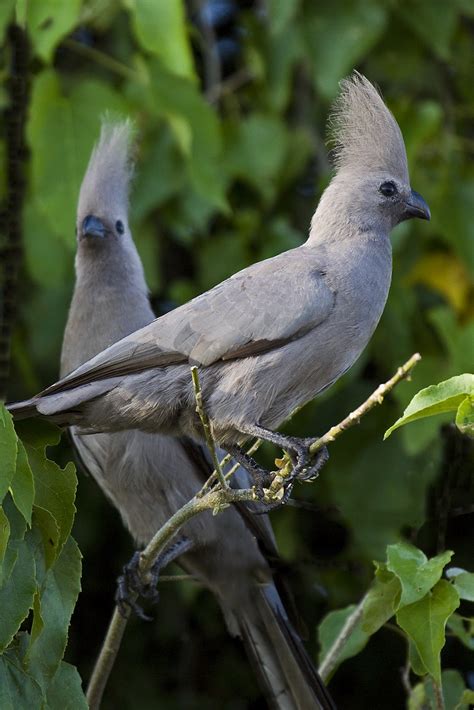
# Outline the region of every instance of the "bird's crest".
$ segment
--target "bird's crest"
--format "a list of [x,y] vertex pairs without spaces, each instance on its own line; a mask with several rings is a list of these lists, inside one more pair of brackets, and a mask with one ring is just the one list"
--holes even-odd
[[110,205],[112,209],[117,206],[127,209],[130,183],[133,173],[133,141],[135,133],[134,123],[129,119],[117,122],[106,119],[102,122],[100,137],[93,149],[80,191],[78,209],[79,214],[86,212],[94,213],[94,206]]
[[329,139],[336,171],[361,169],[365,172],[378,171],[389,172],[404,183],[409,183],[406,151],[402,135],[398,124],[379,93],[366,77],[355,71],[351,75],[340,82],[341,91],[335,102],[329,121]]

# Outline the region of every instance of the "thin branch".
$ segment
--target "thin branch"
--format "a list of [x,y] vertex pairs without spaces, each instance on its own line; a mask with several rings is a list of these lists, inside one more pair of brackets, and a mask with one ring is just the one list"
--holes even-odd
[[[405,364],[398,368],[397,372],[386,382],[382,384],[372,393],[368,399],[338,424],[334,426],[314,443],[310,448],[310,454],[314,455],[324,446],[333,442],[343,433],[348,429],[359,423],[362,416],[366,415],[370,411],[376,406],[382,404],[386,395],[399,383],[410,376],[412,370],[421,359],[421,354],[415,353]],[[285,466],[276,474],[269,488],[269,496],[271,501],[278,500],[281,494],[281,488],[292,469],[288,466]]]
[[215,441],[212,435],[211,426],[209,419],[204,408],[202,396],[202,391],[199,379],[198,368],[194,365],[191,369],[192,379],[196,403],[196,410],[200,418],[207,446],[209,450],[216,475],[219,482],[222,487],[227,488],[228,484],[224,476],[216,449]]
[[323,682],[327,682],[338,664],[338,660],[344,648],[362,617],[364,604],[367,596],[366,594],[347,618],[339,634],[328,651],[318,670],[320,676]]
[[67,38],[62,42],[62,46],[65,47],[89,60],[122,77],[132,81],[142,83],[143,81],[143,76],[133,69],[117,60],[113,57],[93,47],[88,46],[71,38]]
[[434,691],[435,701],[435,710],[445,710],[445,705],[444,698],[441,681],[438,683],[433,679],[432,679]]
[[[231,474],[232,469],[226,474],[225,483],[220,483],[214,488],[203,494],[202,490],[172,516],[158,531],[140,555],[140,571],[143,581],[147,583],[149,573],[158,555],[162,553],[185,524],[191,518],[207,510],[211,510],[216,514],[233,503],[258,500],[254,489],[233,489],[228,486],[226,480]],[[122,616],[116,607],[113,614],[106,637],[98,658],[88,687],[87,698],[91,710],[99,708],[103,692],[117,655],[129,615]],[[406,377],[414,366],[420,359],[420,355],[414,355],[388,382],[381,386],[352,414],[317,441],[318,445],[321,440],[329,443],[333,441],[348,428],[354,424],[377,404],[381,403],[385,395],[399,382]],[[353,630],[362,612],[363,599],[354,612],[347,620],[342,631],[323,663],[321,674],[327,676],[331,672],[334,662]],[[265,496],[264,502],[270,503],[275,501],[269,490]],[[280,471],[274,476],[281,479],[280,488],[285,484]],[[200,392],[199,379],[196,378],[197,389],[196,400]],[[209,433],[215,453],[215,446],[209,424]],[[259,442],[255,442],[254,447],[258,448]],[[130,595],[135,602],[137,596]]]

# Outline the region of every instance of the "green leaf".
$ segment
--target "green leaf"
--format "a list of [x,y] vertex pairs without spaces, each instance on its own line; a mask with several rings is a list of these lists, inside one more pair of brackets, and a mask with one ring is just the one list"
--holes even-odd
[[440,580],[433,589],[420,600],[402,608],[397,613],[397,622],[413,642],[424,666],[439,684],[441,680],[440,654],[445,642],[445,628],[447,620],[459,605],[459,595],[452,585],[445,580]]
[[474,396],[468,396],[462,401],[457,410],[455,422],[459,430],[464,434],[474,436]]
[[461,598],[470,601],[474,601],[474,573],[470,573],[465,571],[454,577],[453,583]]
[[28,30],[37,54],[48,63],[51,59],[56,46],[63,37],[70,33],[77,23],[81,4],[81,0],[69,0],[65,3],[61,0],[28,0],[26,17]]
[[17,438],[10,413],[6,410],[5,406],[0,401],[0,504],[8,490],[15,473],[18,447]]
[[[345,608],[333,611],[326,615],[319,626],[318,633],[320,646],[319,661],[321,664],[343,627],[347,619],[355,609],[356,605],[351,605]],[[369,634],[365,633],[362,629],[361,619],[355,627],[337,660],[338,667],[343,661],[356,655],[364,648],[369,638]]]
[[272,34],[279,34],[283,31],[287,32],[289,25],[291,28],[293,18],[297,11],[300,4],[300,0],[269,0],[268,7],[268,11],[270,22],[270,30]]
[[304,21],[304,29],[306,36],[306,48],[311,61],[317,87],[325,97],[332,98],[337,90],[338,81],[352,69],[377,41],[383,33],[387,19],[387,12],[381,3],[364,0],[345,0],[338,5],[338,11],[334,12],[334,4],[329,0],[316,5],[312,15],[307,14]]
[[28,667],[45,691],[57,670],[65,650],[70,619],[80,590],[81,556],[76,543],[69,537],[55,563],[49,570],[41,588],[40,601],[40,611],[41,621],[38,633],[35,633],[26,656]]
[[47,706],[52,710],[87,710],[88,706],[82,688],[81,679],[76,668],[62,660],[47,691]]
[[36,491],[34,504],[50,512],[58,527],[59,533],[57,554],[70,534],[75,512],[74,502],[77,483],[74,464],[70,461],[65,468],[61,469],[56,463],[45,458],[39,450],[27,445],[26,449],[30,465],[34,475]]
[[459,704],[462,702],[462,697],[465,690],[465,684],[462,675],[458,670],[452,669],[447,669],[442,671],[442,687],[445,705],[445,710],[468,710],[467,704],[463,709]]
[[34,709],[43,707],[43,701],[44,697],[40,687],[34,678],[22,668],[21,659],[17,657],[13,650],[9,650],[0,657],[0,707],[4,710],[18,710],[21,708],[30,708]]
[[72,250],[75,246],[74,226],[79,188],[92,148],[99,135],[100,118],[105,112],[125,113],[126,109],[122,99],[112,88],[94,79],[89,79],[73,85],[68,94],[63,92],[57,72],[46,70],[36,77],[33,87],[27,134],[32,151],[31,170],[31,187],[35,197],[35,204],[47,221],[50,230],[61,239]]
[[454,710],[467,710],[474,705],[474,690],[466,689],[463,693],[461,697],[460,704]]
[[153,0],[127,0],[127,4],[132,12],[132,24],[136,37],[143,48],[149,52],[159,57],[167,68],[174,73],[190,78],[194,78],[194,69],[191,49],[187,34],[183,0],[174,0],[170,2],[157,2]]
[[367,594],[364,604],[364,613],[362,625],[363,631],[370,635],[374,634],[381,627],[394,615],[399,604],[401,593],[401,583],[397,576],[392,572],[388,571],[384,564],[375,563],[376,569],[374,582]]
[[16,423],[16,427],[17,433],[23,443],[28,445],[37,450],[44,454],[47,446],[54,446],[58,444],[61,438],[61,430],[55,425],[45,419],[37,418],[22,420]]
[[34,547],[32,533],[28,532],[22,542],[17,548],[17,556],[10,574],[0,589],[0,652],[4,650],[11,642],[15,634],[33,606],[33,601],[36,590]]
[[7,547],[8,542],[10,535],[10,525],[9,520],[5,512],[1,506],[0,508],[0,563],[3,561]]
[[449,550],[428,560],[424,553],[416,547],[404,542],[387,546],[387,569],[395,574],[400,581],[402,591],[398,609],[410,604],[425,596],[428,591],[436,584],[441,577],[444,568],[454,553]]
[[448,620],[447,625],[450,630],[464,646],[474,652],[474,618],[470,620],[465,619],[458,614],[454,613]]
[[15,0],[3,0],[0,4],[0,38],[3,38],[6,28],[12,17],[15,5]]
[[33,511],[33,516],[34,526],[42,538],[44,563],[45,570],[49,569],[54,562],[60,550],[60,533],[58,524],[50,511],[43,508],[35,504]]
[[10,533],[9,540],[5,551],[2,565],[0,567],[0,587],[6,584],[16,562],[18,555],[18,549],[21,545],[24,539],[27,528],[27,524],[24,518],[14,504],[10,495],[6,495],[3,504],[3,512],[7,515]]
[[425,685],[422,681],[411,688],[409,697],[408,698],[407,710],[426,710],[426,694]]
[[31,526],[31,519],[35,490],[33,475],[31,470],[23,443],[19,439],[18,444],[18,453],[16,465],[16,470],[10,486],[11,494],[17,508],[21,512],[27,523]]
[[404,412],[402,417],[397,420],[385,433],[384,440],[397,428],[415,420],[445,412],[456,411],[467,395],[474,395],[474,374],[464,374],[453,377],[437,385],[433,385],[422,390],[413,398]]
[[450,44],[456,25],[458,17],[458,10],[455,2],[443,4],[442,8],[431,0],[410,0],[395,6],[399,13],[413,33],[420,38],[425,45],[436,55],[447,61],[450,56]]

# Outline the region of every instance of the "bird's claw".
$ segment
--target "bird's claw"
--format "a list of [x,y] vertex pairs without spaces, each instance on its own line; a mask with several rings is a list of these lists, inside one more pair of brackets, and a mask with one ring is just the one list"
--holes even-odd
[[124,566],[122,575],[118,578],[115,600],[121,615],[127,617],[131,610],[142,620],[149,621],[153,618],[148,616],[137,602],[135,598],[140,597],[149,600],[153,605],[159,601],[159,594],[157,586],[161,570],[171,562],[192,547],[192,541],[186,538],[182,538],[169,546],[163,553],[158,556],[148,572],[146,582],[140,569],[140,552],[136,551],[129,562]]

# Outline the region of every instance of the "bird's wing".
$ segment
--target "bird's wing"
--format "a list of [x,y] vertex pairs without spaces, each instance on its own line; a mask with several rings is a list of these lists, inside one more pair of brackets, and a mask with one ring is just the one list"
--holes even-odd
[[44,395],[102,379],[184,362],[207,366],[219,361],[253,356],[283,345],[302,336],[324,321],[331,312],[335,301],[335,294],[327,284],[323,273],[305,259],[306,253],[294,250],[247,268],[205,293],[119,341],[96,356],[41,394]]

